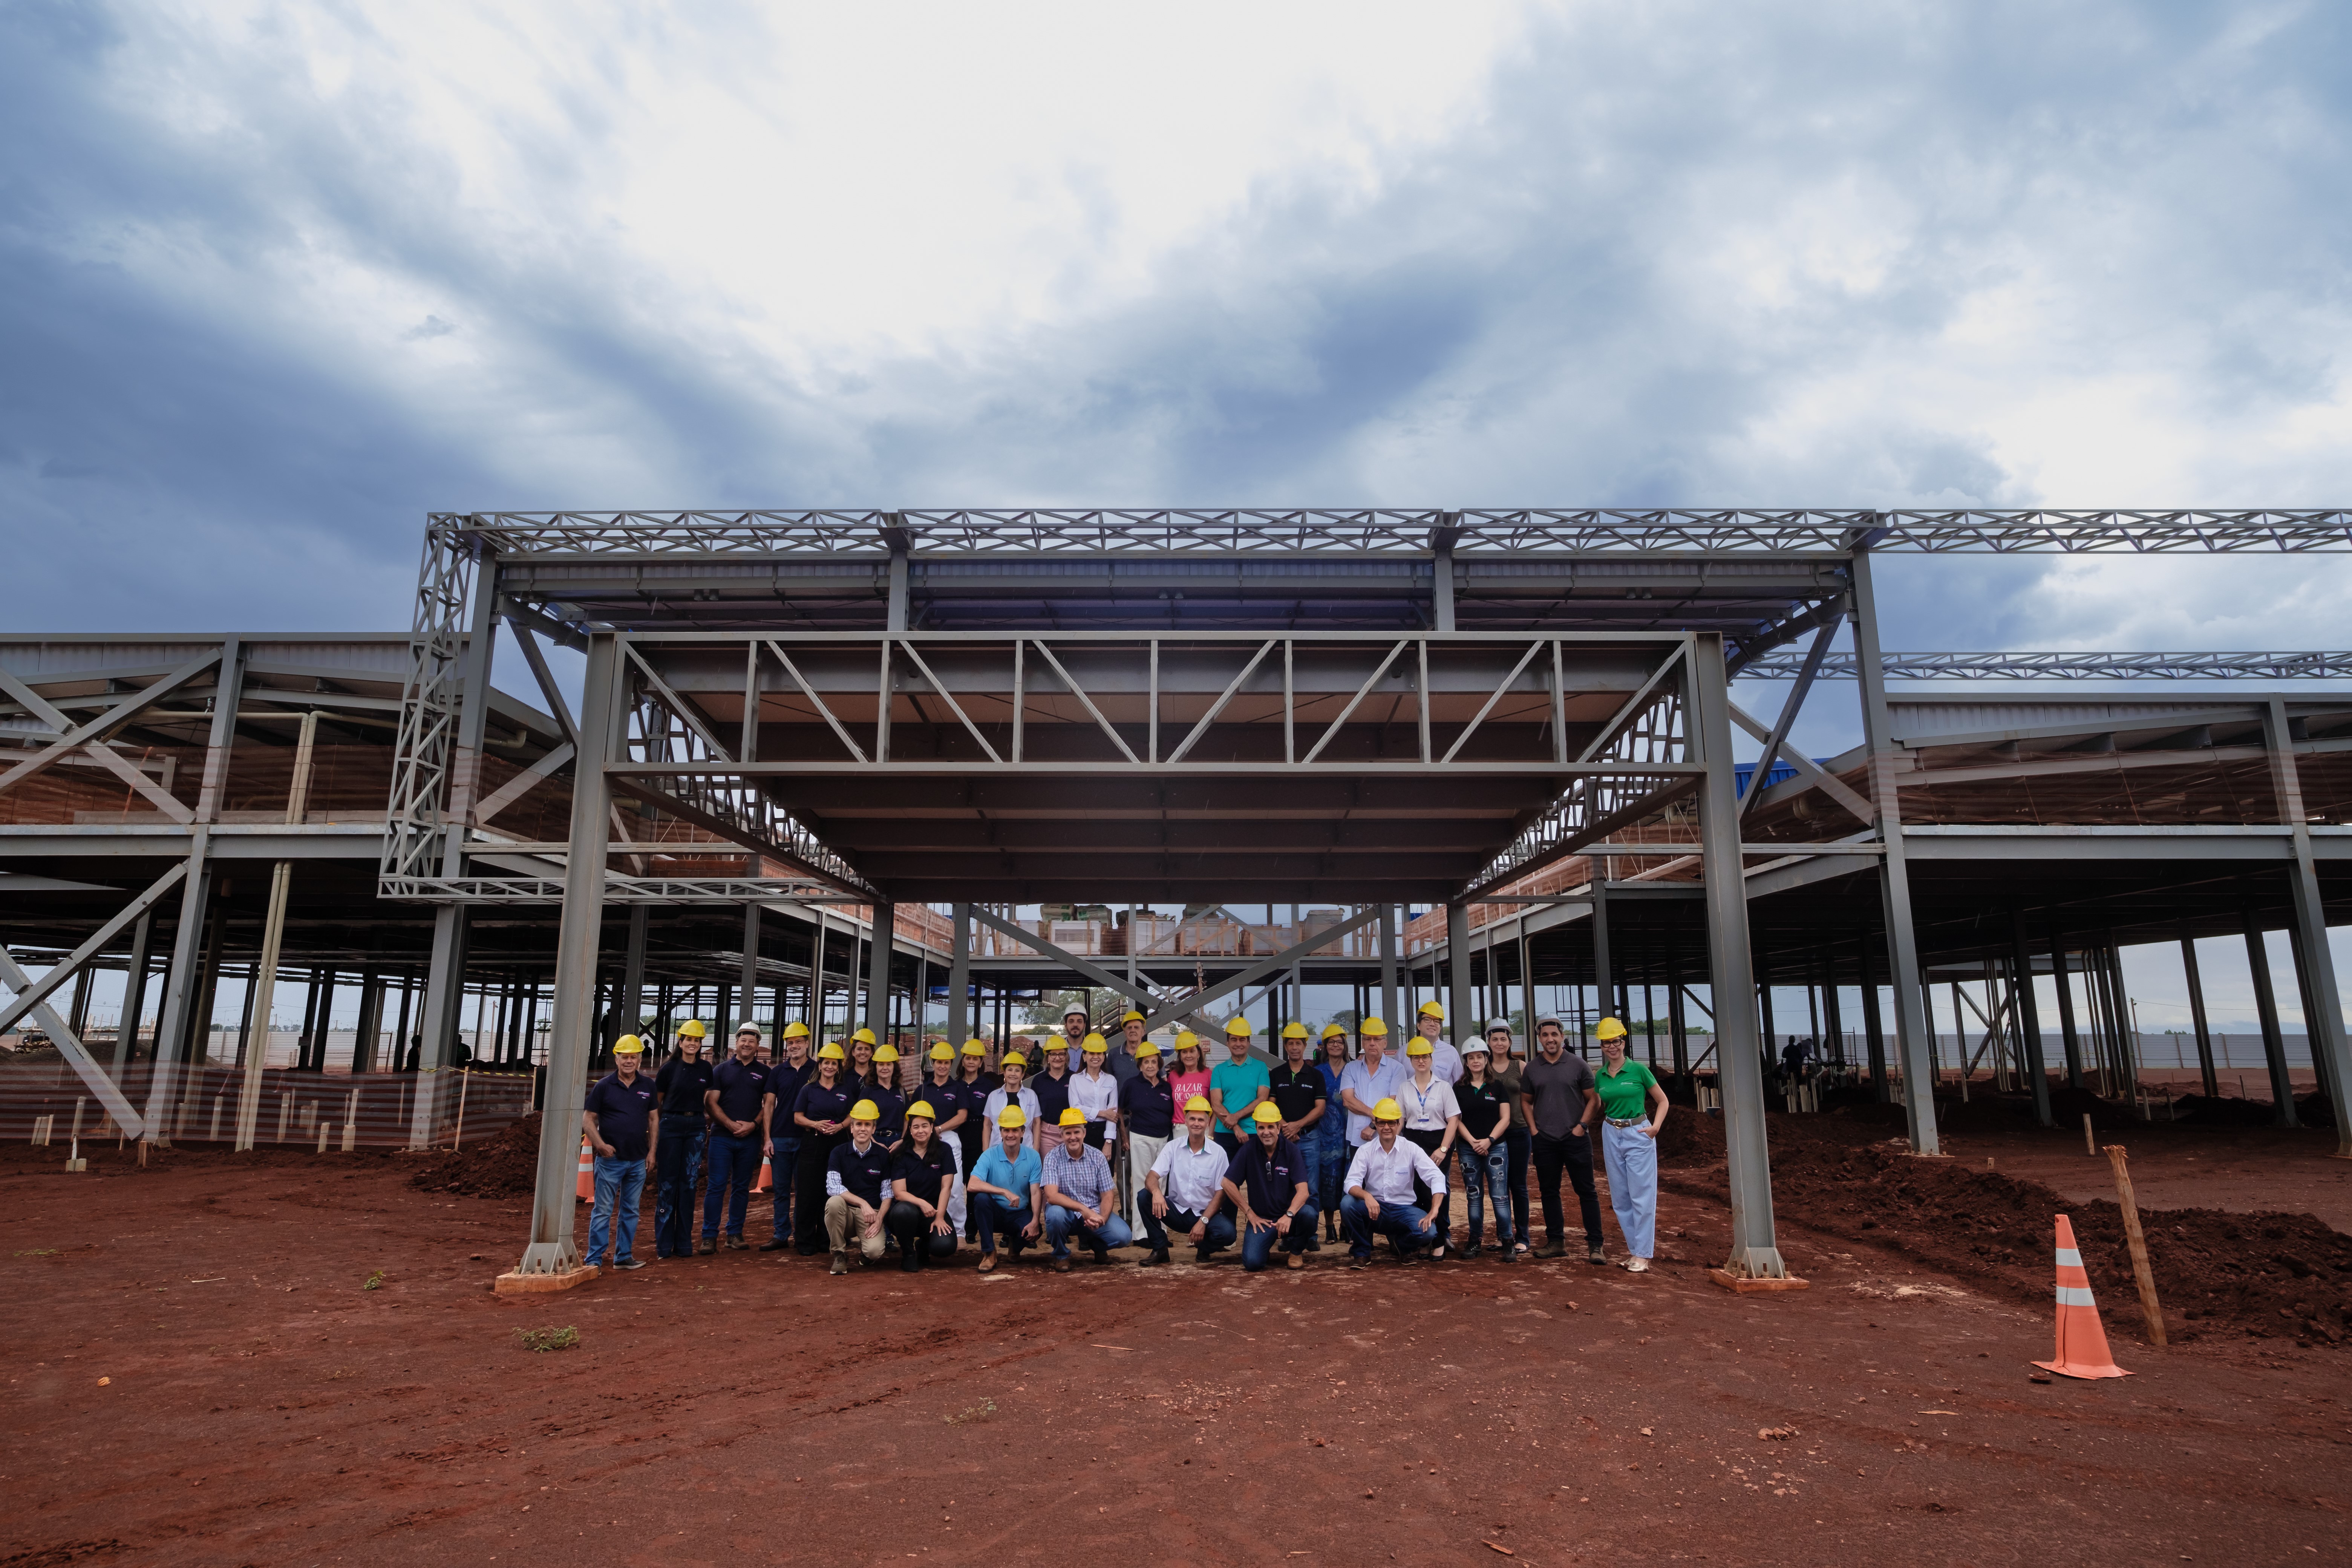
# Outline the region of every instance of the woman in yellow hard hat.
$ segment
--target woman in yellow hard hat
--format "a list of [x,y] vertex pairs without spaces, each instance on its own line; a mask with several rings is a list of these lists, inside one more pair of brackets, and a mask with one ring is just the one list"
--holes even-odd
[[[782,1251],[793,1246],[794,1212],[798,1200],[798,1163],[803,1131],[793,1117],[800,1091],[814,1074],[815,1065],[810,1052],[810,1032],[805,1024],[793,1020],[781,1030],[782,1058],[770,1068],[771,1082],[776,1098],[776,1112],[771,1125],[772,1215],[771,1239],[760,1246],[761,1252]],[[741,1027],[757,1027],[748,1020]]]
[[957,1236],[947,1207],[958,1177],[955,1152],[936,1135],[937,1110],[927,1100],[918,1100],[907,1109],[906,1134],[890,1168],[891,1200],[886,1216],[886,1226],[898,1246],[903,1271],[914,1272],[934,1260],[943,1261],[953,1256]]
[[1003,1127],[1003,1112],[1010,1106],[1022,1110],[1025,1141],[1035,1149],[1041,1121],[1038,1095],[1026,1085],[1027,1058],[1018,1050],[1008,1052],[1000,1064],[1003,1079],[1002,1086],[989,1094],[983,1103],[982,1122],[991,1127]]
[[1196,1036],[1188,1030],[1179,1030],[1174,1038],[1173,1063],[1167,1072],[1174,1104],[1181,1108],[1196,1096],[1206,1100],[1210,1088],[1210,1075],[1203,1047]]
[[874,1063],[877,1039],[872,1029],[860,1027],[850,1037],[845,1047],[849,1059],[849,1077],[858,1086],[860,1092],[869,1091],[877,1084]]
[[833,1152],[843,1142],[856,1092],[845,1079],[846,1054],[838,1043],[827,1042],[816,1054],[814,1070],[803,1085],[790,1120],[800,1129],[803,1141],[797,1163],[795,1254],[808,1258],[820,1250],[826,1194],[825,1172]]
[[876,1137],[887,1149],[895,1149],[904,1136],[903,1125],[907,1098],[898,1091],[900,1057],[894,1045],[885,1040],[876,1047],[871,1058],[876,1077],[864,1092],[876,1103],[879,1114]]
[[[987,1070],[987,1044],[977,1037],[967,1039],[958,1050],[954,1085],[958,1102],[966,1109],[967,1119],[961,1139],[962,1173],[968,1184],[980,1154],[996,1141],[997,1130],[986,1118],[987,1099],[1001,1084],[1001,1079]],[[965,1235],[967,1240],[977,1240],[977,1225],[966,1205]]]
[[1647,1067],[1628,1056],[1624,1026],[1615,1018],[1603,1018],[1595,1029],[1604,1058],[1593,1079],[1602,1117],[1602,1147],[1609,1180],[1612,1206],[1630,1253],[1622,1267],[1633,1272],[1647,1271],[1654,1250],[1657,1183],[1655,1139],[1668,1114],[1669,1101]]
[[1144,1227],[1144,1211],[1148,1205],[1144,1176],[1173,1135],[1177,1107],[1168,1079],[1161,1074],[1159,1045],[1146,1038],[1135,1046],[1138,1076],[1120,1088],[1122,1142],[1128,1155],[1129,1197],[1128,1214],[1130,1229],[1139,1231]]
[[1335,1021],[1326,1026],[1320,1040],[1320,1056],[1315,1066],[1326,1087],[1326,1110],[1305,1145],[1315,1171],[1318,1205],[1324,1241],[1339,1241],[1339,1210],[1344,1175],[1354,1152],[1347,1136],[1348,1116],[1341,1096],[1341,1079],[1349,1064],[1349,1039],[1346,1028]]
[[709,1121],[705,1097],[710,1087],[713,1064],[703,1058],[703,1036],[679,1033],[677,1051],[662,1064],[654,1080],[661,1103],[661,1133],[656,1149],[656,1258],[686,1257],[694,1254],[695,1198],[707,1146]]

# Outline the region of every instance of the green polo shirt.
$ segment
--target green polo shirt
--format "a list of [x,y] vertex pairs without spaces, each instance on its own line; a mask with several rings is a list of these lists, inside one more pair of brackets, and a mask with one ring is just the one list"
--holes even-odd
[[1594,1068],[1593,1081],[1604,1116],[1615,1121],[1647,1114],[1648,1089],[1656,1083],[1651,1070],[1629,1055],[1614,1075],[1603,1066]]

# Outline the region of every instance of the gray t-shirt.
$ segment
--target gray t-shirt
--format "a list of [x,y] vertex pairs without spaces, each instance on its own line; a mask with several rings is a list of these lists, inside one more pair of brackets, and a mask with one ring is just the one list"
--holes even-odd
[[1522,1078],[1533,1127],[1537,1134],[1557,1138],[1563,1137],[1583,1118],[1586,1105],[1585,1095],[1593,1090],[1595,1079],[1590,1065],[1575,1053],[1564,1051],[1557,1063],[1549,1062],[1539,1050],[1523,1066]]

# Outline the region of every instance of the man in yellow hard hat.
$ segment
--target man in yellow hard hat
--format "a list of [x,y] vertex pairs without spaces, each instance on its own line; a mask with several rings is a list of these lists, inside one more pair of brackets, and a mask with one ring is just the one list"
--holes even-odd
[[[1337,1114],[1328,1100],[1329,1082],[1318,1064],[1308,1060],[1309,1033],[1303,1023],[1294,1021],[1283,1029],[1283,1059],[1269,1071],[1269,1097],[1283,1113],[1283,1135],[1294,1144],[1307,1163],[1310,1186],[1314,1183],[1325,1121]],[[1319,1250],[1322,1239],[1309,1222],[1308,1250]]]
[[713,1122],[709,1142],[710,1176],[704,1208],[700,1253],[716,1251],[722,1205],[726,1208],[725,1246],[738,1251],[748,1247],[742,1237],[751,1188],[769,1143],[775,1099],[770,1084],[770,1070],[756,1060],[757,1034],[736,1037],[734,1055],[713,1068],[711,1089],[705,1093],[706,1112]]
[[1045,1234],[1054,1252],[1053,1267],[1058,1273],[1070,1271],[1069,1241],[1074,1231],[1082,1244],[1090,1247],[1097,1264],[1108,1264],[1109,1248],[1127,1247],[1133,1239],[1125,1219],[1118,1213],[1112,1173],[1104,1153],[1086,1142],[1087,1117],[1074,1105],[1062,1113],[1059,1123],[1060,1143],[1048,1149],[1042,1163],[1041,1185],[1045,1205]]
[[593,1197],[585,1262],[592,1267],[604,1266],[608,1232],[614,1235],[615,1269],[633,1270],[644,1266],[632,1256],[646,1178],[655,1163],[654,1145],[659,1131],[658,1102],[654,1079],[640,1072],[645,1047],[637,1035],[624,1035],[612,1048],[616,1068],[591,1089],[584,1101],[582,1127],[593,1152]]
[[977,1224],[982,1255],[977,1270],[986,1274],[997,1267],[996,1244],[1000,1235],[1007,1239],[1009,1254],[1016,1259],[1024,1248],[1036,1240],[1041,1233],[1041,1162],[1035,1150],[1028,1145],[1029,1118],[1021,1104],[1012,1102],[996,1110],[993,1124],[999,1129],[999,1139],[980,1155],[968,1185],[971,1213]]
[[[797,1199],[797,1174],[803,1131],[793,1115],[800,1093],[815,1068],[810,1053],[811,1034],[805,1023],[792,1021],[781,1032],[783,1058],[770,1068],[770,1082],[776,1107],[770,1122],[772,1205],[772,1239],[760,1245],[760,1251],[781,1251],[793,1246],[793,1213]],[[758,1027],[748,1020],[740,1027]]]
[[1340,1076],[1340,1101],[1348,1115],[1346,1148],[1350,1164],[1358,1152],[1375,1137],[1371,1110],[1381,1100],[1393,1100],[1401,1090],[1406,1071],[1402,1064],[1386,1055],[1390,1029],[1384,1020],[1375,1016],[1363,1019],[1358,1031],[1361,1052],[1360,1059],[1347,1064]]
[[1107,1066],[1123,1086],[1137,1078],[1139,1070],[1139,1049],[1145,1038],[1147,1018],[1141,1011],[1130,1008],[1121,1016],[1121,1037],[1117,1048],[1110,1053]]
[[1443,1190],[1444,1175],[1418,1146],[1400,1137],[1403,1112],[1396,1099],[1381,1099],[1371,1110],[1375,1138],[1359,1148],[1346,1179],[1348,1194],[1341,1203],[1342,1223],[1350,1245],[1350,1268],[1370,1266],[1375,1234],[1387,1234],[1400,1258],[1410,1261],[1442,1238],[1432,1218],[1413,1202],[1416,1179],[1431,1191]]
[[824,1217],[832,1252],[831,1275],[847,1274],[849,1253],[853,1240],[866,1264],[880,1260],[885,1249],[885,1195],[892,1156],[874,1136],[879,1110],[871,1100],[860,1100],[850,1109],[851,1141],[834,1151],[828,1161]]
[[1271,1080],[1265,1065],[1249,1055],[1252,1029],[1247,1018],[1238,1014],[1225,1024],[1224,1031],[1229,1058],[1212,1068],[1210,1099],[1217,1121],[1214,1136],[1230,1157],[1248,1132],[1244,1124],[1256,1104],[1267,1097]]
[[656,1143],[656,1217],[655,1237],[656,1258],[691,1256],[694,1250],[694,1216],[696,1194],[707,1148],[709,1123],[705,1099],[711,1086],[713,1065],[703,1058],[704,1036],[679,1031],[675,1053],[661,1065],[655,1082],[660,1103],[662,1134]]
[[1305,1253],[1316,1239],[1316,1213],[1306,1157],[1286,1131],[1286,1119],[1280,1107],[1271,1100],[1259,1105],[1252,1114],[1255,1135],[1235,1154],[1223,1179],[1225,1196],[1237,1211],[1244,1269],[1251,1274],[1264,1270],[1277,1241],[1287,1255],[1286,1268],[1295,1270],[1305,1268]]
[[1209,1137],[1214,1115],[1205,1096],[1192,1096],[1184,1108],[1185,1135],[1163,1146],[1147,1174],[1144,1220],[1149,1251],[1145,1267],[1169,1263],[1171,1232],[1193,1242],[1195,1262],[1205,1263],[1218,1251],[1233,1245],[1236,1235],[1234,1222],[1220,1212],[1228,1202],[1223,1183],[1232,1161]]
[[1417,1011],[1416,1023],[1418,1035],[1432,1044],[1433,1071],[1441,1080],[1450,1084],[1458,1080],[1463,1071],[1462,1058],[1455,1047],[1444,1037],[1445,1013],[1443,1005],[1434,999],[1421,1004]]

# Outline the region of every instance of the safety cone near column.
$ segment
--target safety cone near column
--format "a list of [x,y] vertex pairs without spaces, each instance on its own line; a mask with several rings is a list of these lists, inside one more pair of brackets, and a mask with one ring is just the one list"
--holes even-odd
[[2056,1217],[2056,1318],[2054,1359],[2032,1363],[2054,1373],[2080,1379],[2115,1378],[2131,1374],[2114,1364],[2069,1218],[2063,1215]]
[[768,1192],[772,1189],[771,1156],[763,1154],[762,1162],[754,1184],[751,1190],[754,1194]]
[[594,1196],[594,1174],[592,1147],[584,1136],[581,1147],[575,1193],[580,1200],[593,1201]]

